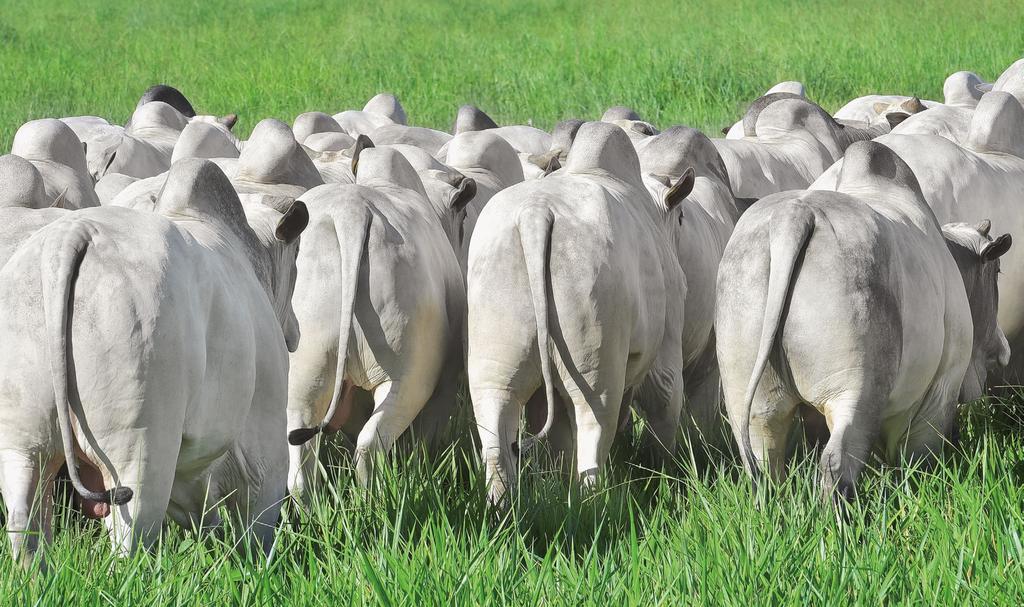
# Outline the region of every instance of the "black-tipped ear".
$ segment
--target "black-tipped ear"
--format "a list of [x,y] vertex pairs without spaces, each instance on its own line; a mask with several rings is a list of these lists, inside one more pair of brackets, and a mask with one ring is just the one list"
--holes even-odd
[[1012,239],[1010,234],[1003,234],[985,246],[981,252],[981,257],[986,261],[992,261],[999,258],[1008,251],[1012,243]]
[[720,131],[722,135],[728,135],[728,134],[731,129],[731,124],[730,126],[726,126],[721,129]]
[[354,176],[356,175],[358,166],[359,157],[363,150],[369,148],[373,148],[374,145],[370,138],[364,134],[360,134],[357,138],[355,143],[352,148],[351,156],[352,156],[351,170]]
[[217,120],[229,130],[233,128],[237,122],[238,118],[237,114],[232,113],[219,118]]
[[910,114],[903,112],[890,112],[886,115],[886,119],[890,127],[890,129],[894,128],[910,117]]
[[477,190],[477,185],[474,179],[465,177],[460,182],[451,196],[449,204],[454,211],[462,211],[470,201],[476,196]]
[[683,174],[667,191],[664,196],[664,203],[667,209],[672,210],[690,194],[694,186],[695,180],[695,174],[694,170],[691,166]]
[[307,227],[309,220],[309,216],[307,206],[301,201],[295,201],[280,219],[275,231],[275,236],[278,240],[289,244],[296,240],[302,232]]
[[974,226],[977,231],[984,236],[988,236],[991,228],[991,222],[989,219],[985,219]]

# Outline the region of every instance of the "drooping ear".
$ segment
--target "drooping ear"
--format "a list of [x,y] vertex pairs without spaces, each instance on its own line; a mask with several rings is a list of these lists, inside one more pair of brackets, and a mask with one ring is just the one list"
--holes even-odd
[[374,145],[370,138],[364,134],[360,134],[357,139],[351,150],[352,159],[351,170],[354,177],[357,172],[359,157],[362,151],[365,149],[374,147]]
[[897,112],[890,112],[885,115],[887,121],[890,127],[890,129],[894,128],[910,117],[910,114],[901,111]]
[[984,236],[988,236],[991,228],[991,222],[989,219],[985,219],[974,226],[976,230]]
[[872,108],[875,114],[881,114],[887,110],[891,104],[883,102],[877,102],[873,104]]
[[985,246],[980,253],[984,261],[992,261],[999,258],[1008,251],[1011,245],[1012,241],[1010,234],[1003,234]]
[[664,196],[664,204],[668,210],[672,210],[690,194],[694,186],[695,180],[695,174],[694,170],[691,166],[683,174],[666,192]]
[[237,122],[238,118],[237,114],[232,113],[219,118],[217,120],[229,130],[233,128]]
[[289,244],[295,241],[307,226],[309,221],[309,216],[307,206],[301,201],[294,201],[279,221],[275,231],[275,236],[278,240]]
[[475,180],[466,176],[461,181],[451,195],[449,202],[451,209],[457,212],[462,211],[466,206],[475,196],[477,192],[477,186]]
[[980,83],[975,85],[975,89],[980,92],[985,93],[990,92],[993,88],[993,83]]

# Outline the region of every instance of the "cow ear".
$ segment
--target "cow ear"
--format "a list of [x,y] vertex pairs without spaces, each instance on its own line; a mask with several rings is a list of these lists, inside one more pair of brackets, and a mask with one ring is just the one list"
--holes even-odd
[[984,236],[988,236],[991,228],[991,222],[989,219],[985,219],[974,226],[977,231]]
[[374,145],[370,138],[364,134],[360,134],[357,139],[351,150],[352,159],[351,170],[354,177],[357,173],[359,157],[363,150],[369,148],[373,148]]
[[475,181],[471,178],[463,178],[450,197],[449,204],[452,210],[457,212],[463,210],[466,206],[475,196],[477,192],[477,186]]
[[921,112],[927,109],[923,104],[919,98],[915,96],[901,103],[899,106],[911,114]]
[[1010,234],[1003,234],[991,242],[985,245],[981,252],[981,256],[984,261],[992,261],[999,258],[1008,251],[1011,245],[1012,241]]
[[872,105],[872,108],[875,114],[881,114],[886,111],[890,104],[882,102],[877,102]]
[[695,180],[695,174],[694,170],[691,166],[683,174],[666,192],[664,196],[664,204],[668,210],[672,210],[690,194],[694,186]]
[[217,120],[229,130],[233,128],[237,122],[238,118],[237,114],[232,113],[219,118]]
[[307,206],[301,201],[295,201],[285,213],[279,221],[275,231],[275,236],[278,240],[289,244],[295,241],[307,226],[309,221],[309,216]]
[[895,112],[890,112],[885,115],[887,121],[890,127],[890,129],[894,128],[910,117],[910,114],[903,112],[897,112],[893,111]]
[[557,159],[561,149],[554,149],[542,154],[532,154],[527,157],[528,162],[545,171],[549,165],[552,158]]
[[730,126],[726,126],[721,129],[720,131],[722,135],[728,135],[728,134],[731,129],[731,124]]

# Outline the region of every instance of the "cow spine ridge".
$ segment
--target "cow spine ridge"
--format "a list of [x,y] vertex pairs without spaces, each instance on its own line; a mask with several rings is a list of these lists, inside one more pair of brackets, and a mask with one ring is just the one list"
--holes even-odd
[[744,398],[744,405],[747,419],[742,431],[743,443],[743,456],[746,461],[752,477],[757,482],[759,471],[750,441],[750,424],[752,404],[757,387],[768,363],[774,343],[782,322],[782,316],[789,294],[797,261],[804,250],[814,230],[815,220],[813,211],[808,207],[797,202],[784,205],[772,215],[769,230],[769,274],[760,341],[751,376]]
[[84,499],[106,504],[123,505],[132,499],[133,493],[130,488],[118,486],[109,491],[99,492],[89,490],[82,482],[77,469],[75,443],[70,414],[70,406],[68,386],[68,358],[67,354],[68,336],[71,330],[71,316],[69,312],[72,305],[73,287],[91,239],[86,223],[76,221],[69,230],[60,230],[57,235],[50,235],[46,242],[46,249],[53,249],[52,241],[57,238],[61,240],[53,254],[43,256],[50,262],[42,264],[42,302],[51,373],[53,383],[59,430],[70,479],[75,490]]
[[543,427],[528,444],[524,442],[524,451],[535,442],[542,440],[547,436],[553,426],[555,405],[553,376],[551,366],[548,290],[550,279],[549,265],[554,217],[550,209],[539,205],[524,207],[519,214],[516,221],[524,256],[531,296],[536,317],[538,348],[547,404],[547,416]]

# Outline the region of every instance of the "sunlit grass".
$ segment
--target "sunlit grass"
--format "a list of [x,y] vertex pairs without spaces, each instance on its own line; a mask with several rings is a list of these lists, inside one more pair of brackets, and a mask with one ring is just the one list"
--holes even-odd
[[328,459],[328,486],[317,489],[306,508],[290,502],[271,557],[241,556],[226,533],[201,536],[172,528],[154,551],[120,561],[111,556],[100,523],[82,521],[62,506],[48,574],[29,576],[12,567],[8,547],[0,549],[0,594],[24,605],[40,600],[68,605],[161,603],[200,604],[338,603],[401,605],[466,604],[768,604],[942,604],[1019,605],[1024,593],[1024,446],[1020,404],[978,403],[965,412],[962,444],[930,470],[875,469],[865,474],[861,494],[843,517],[821,503],[815,483],[816,462],[806,454],[798,458],[787,482],[756,498],[734,459],[700,472],[682,462],[666,474],[630,465],[628,443],[617,449],[612,475],[595,493],[581,494],[565,478],[529,461],[512,508],[502,513],[485,507],[484,490],[472,441],[465,435],[433,460],[416,453],[387,462],[375,490],[368,494],[356,487],[344,452]]

